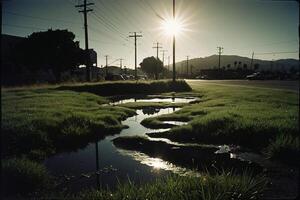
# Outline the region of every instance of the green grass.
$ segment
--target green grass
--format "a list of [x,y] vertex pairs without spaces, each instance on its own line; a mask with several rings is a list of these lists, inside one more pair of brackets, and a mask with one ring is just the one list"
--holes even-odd
[[286,163],[291,163],[296,165],[299,164],[300,146],[300,142],[299,137],[294,137],[290,135],[279,135],[273,140],[272,141],[268,146],[265,151],[265,153],[268,157],[269,158],[274,159],[278,159]]
[[17,156],[24,154],[33,157],[44,157],[55,152],[76,149],[92,140],[103,137],[107,134],[116,133],[124,127],[120,121],[135,114],[133,110],[121,107],[113,106],[102,106],[101,104],[108,103],[107,99],[93,94],[68,91],[61,91],[44,88],[42,89],[8,90],[2,91],[2,121],[1,125],[2,135],[2,156]]
[[204,174],[199,178],[193,177],[170,176],[166,178],[162,178],[158,179],[154,182],[139,186],[129,182],[128,184],[120,184],[115,191],[105,190],[92,190],[83,192],[76,196],[67,196],[66,199],[70,198],[81,199],[95,199],[117,200],[121,199],[136,200],[142,200],[146,199],[153,200],[172,200],[176,199],[185,200],[224,200],[241,199],[245,200],[252,199],[260,199],[266,184],[265,178],[261,176],[256,177],[247,172],[246,172],[241,175],[236,175],[232,172],[222,172],[216,175]]
[[34,162],[24,158],[20,159],[14,158],[2,160],[2,168],[1,183],[2,187],[3,195],[8,196],[12,196],[22,195],[22,196],[26,195],[33,196],[39,193],[45,192],[46,189],[50,188],[50,176],[44,166],[36,162]]
[[[289,153],[299,155],[299,142],[290,142],[293,141],[299,141],[299,124],[298,126],[299,112],[298,93],[289,91],[258,88],[257,89],[234,86],[225,86],[210,84],[189,82],[192,88],[194,93],[202,95],[201,102],[187,106],[180,110],[174,113],[144,120],[142,123],[147,127],[159,127],[160,122],[166,118],[170,120],[186,119],[190,124],[172,128],[169,132],[150,134],[153,137],[163,137],[180,142],[193,142],[213,144],[236,144],[252,148],[254,150],[265,152],[267,147],[269,156],[273,158],[283,158],[287,155],[290,159]],[[281,136],[280,141],[277,136]],[[274,156],[279,154],[282,156]]]

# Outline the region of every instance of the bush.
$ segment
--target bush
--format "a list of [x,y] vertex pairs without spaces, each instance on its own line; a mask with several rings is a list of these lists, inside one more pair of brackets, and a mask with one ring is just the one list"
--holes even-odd
[[151,94],[169,92],[178,92],[191,91],[190,86],[184,81],[175,81],[177,82],[169,81],[161,81],[143,82],[127,81],[125,82],[110,82],[94,84],[79,85],[69,86],[63,86],[56,88],[59,90],[70,90],[78,92],[87,92],[103,96],[121,95],[130,94]]

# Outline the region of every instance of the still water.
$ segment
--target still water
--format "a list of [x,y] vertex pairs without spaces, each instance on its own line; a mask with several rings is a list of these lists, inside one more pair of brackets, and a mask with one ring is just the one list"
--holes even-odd
[[[112,136],[108,136],[104,139],[94,143],[91,143],[82,149],[79,149],[75,152],[62,153],[48,158],[44,162],[45,165],[53,175],[60,177],[65,188],[73,190],[77,190],[85,188],[101,186],[113,188],[120,182],[126,182],[129,180],[137,183],[144,183],[161,176],[168,174],[170,170],[184,173],[190,171],[173,165],[158,158],[152,158],[142,153],[117,149],[110,140],[120,136],[128,136],[141,135],[148,137],[145,133],[153,132],[153,130],[146,128],[140,124],[143,119],[170,113],[179,110],[179,108],[166,108],[162,109],[150,108],[145,108],[147,109],[136,110],[137,115],[127,118],[122,124],[127,125],[129,129],[123,129],[120,134]],[[183,123],[177,122],[169,121],[167,123],[180,125]],[[157,129],[155,131],[165,131],[169,129]],[[187,103],[192,99],[186,99]],[[181,98],[180,102],[184,102]]]
[[[142,136],[147,137],[153,141],[162,141],[170,144],[181,145],[185,145],[172,142],[167,139],[159,138],[149,138],[145,133],[165,131],[169,129],[157,129],[155,130],[146,128],[140,124],[143,119],[171,113],[181,109],[174,107],[170,108],[159,109],[155,108],[148,108],[136,110],[137,115],[128,118],[121,123],[127,125],[129,129],[123,129],[120,134],[105,137],[105,139],[88,144],[85,148],[79,149],[75,152],[62,153],[48,158],[43,163],[55,177],[59,177],[57,181],[61,184],[60,189],[75,191],[79,191],[85,188],[96,187],[108,187],[112,189],[120,183],[131,181],[137,184],[148,182],[156,178],[164,176],[172,172],[182,175],[189,174],[193,174],[193,176],[199,176],[198,173],[185,168],[177,166],[171,163],[158,158],[151,157],[137,151],[119,149],[113,145],[111,140],[120,136]],[[173,102],[188,103],[196,99],[194,98],[167,98],[161,99],[156,98],[152,99],[144,99],[145,101],[159,102],[159,100],[163,102]],[[168,121],[163,122],[179,126],[187,124],[184,122]],[[126,99],[121,101],[125,103],[133,100],[131,99]],[[142,101],[143,99],[133,99],[135,101]],[[113,104],[120,104],[120,101]]]

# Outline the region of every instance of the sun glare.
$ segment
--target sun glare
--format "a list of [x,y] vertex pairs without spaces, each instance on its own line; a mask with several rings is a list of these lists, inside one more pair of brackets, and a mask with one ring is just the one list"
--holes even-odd
[[178,35],[181,31],[182,33],[183,28],[182,24],[177,20],[171,19],[167,20],[164,20],[162,23],[162,27],[166,34],[171,35]]

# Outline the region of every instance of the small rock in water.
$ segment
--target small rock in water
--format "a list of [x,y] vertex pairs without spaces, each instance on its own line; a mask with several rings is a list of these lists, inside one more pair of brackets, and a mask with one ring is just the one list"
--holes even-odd
[[69,181],[70,179],[70,177],[66,175],[64,175],[65,180]]
[[86,174],[83,174],[82,172],[81,176],[86,178],[90,178],[90,175]]

